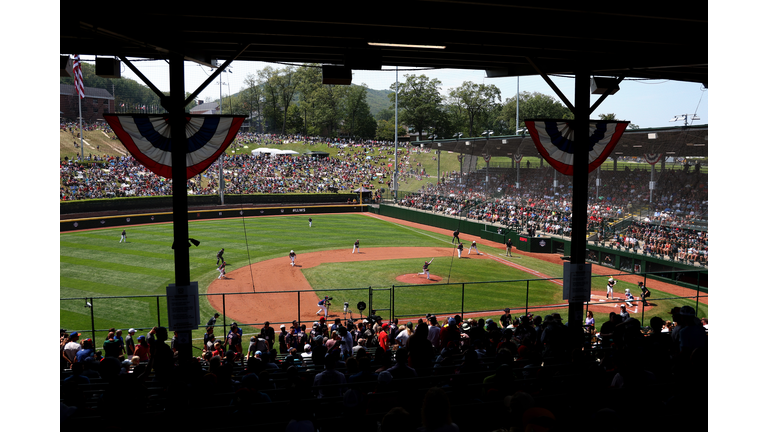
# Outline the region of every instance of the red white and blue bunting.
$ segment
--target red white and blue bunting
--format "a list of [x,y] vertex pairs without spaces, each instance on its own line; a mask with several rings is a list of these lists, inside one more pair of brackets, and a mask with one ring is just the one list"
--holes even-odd
[[[568,175],[573,175],[574,139],[574,130],[572,126],[573,120],[525,120],[525,124],[541,156],[559,172]],[[590,120],[589,157],[589,173],[601,165],[612,152],[629,123],[628,121],[612,121]]]
[[[130,114],[104,114],[104,118],[133,157],[155,174],[167,178],[172,178],[172,140],[168,114],[162,115]],[[192,115],[186,114],[186,175],[188,179],[204,171],[215,161],[234,139],[245,117],[243,116]]]
[[658,153],[654,153],[650,154],[646,154],[644,155],[646,160],[650,165],[654,165],[657,163],[661,160],[662,154]]

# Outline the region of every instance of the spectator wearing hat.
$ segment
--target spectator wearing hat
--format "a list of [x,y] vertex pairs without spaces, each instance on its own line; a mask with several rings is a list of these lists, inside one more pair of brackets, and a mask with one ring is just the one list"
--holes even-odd
[[209,320],[207,323],[207,326],[212,327],[210,326],[215,326],[217,318],[220,316],[218,312],[216,312]]
[[134,354],[135,348],[135,342],[134,335],[137,331],[133,328],[128,329],[128,334],[125,339],[125,349],[127,358],[131,358]]
[[443,327],[440,332],[440,349],[442,350],[446,348],[451,341],[459,342],[461,337],[459,329],[457,326],[457,321],[453,318],[449,318],[448,321],[447,326]]
[[413,335],[413,322],[409,322],[405,325],[401,325],[398,329],[398,333],[396,339],[400,347],[405,347],[409,338]]
[[137,340],[137,344],[134,351],[134,355],[139,357],[140,362],[148,362],[150,357],[150,348],[145,335],[140,335]]
[[626,308],[626,305],[620,305],[620,311],[619,315],[621,318],[621,322],[625,322],[630,319],[630,315]]
[[282,354],[286,354],[288,351],[288,347],[287,343],[286,338],[288,335],[285,324],[281,324],[280,328],[280,332],[278,335],[279,352]]
[[72,332],[69,336],[68,341],[65,345],[62,354],[63,358],[66,360],[69,367],[71,369],[73,364],[77,361],[76,355],[78,351],[82,350],[82,347],[78,341],[81,334],[76,332]]
[[227,343],[238,355],[242,355],[242,329],[239,328],[237,323],[233,322],[230,327],[230,330],[227,336]]
[[383,324],[380,331],[378,335],[379,346],[385,351],[389,351],[390,346],[389,341],[388,332],[390,327],[389,324]]

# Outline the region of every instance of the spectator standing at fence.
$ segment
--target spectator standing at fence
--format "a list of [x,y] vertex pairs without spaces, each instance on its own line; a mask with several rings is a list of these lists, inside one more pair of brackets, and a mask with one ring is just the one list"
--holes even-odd
[[210,327],[215,326],[217,318],[220,316],[218,312],[217,312],[215,313],[214,313],[213,317],[208,320],[207,325],[208,326]]
[[233,322],[230,327],[230,331],[227,336],[227,342],[231,349],[233,349],[238,355],[242,355],[242,329],[239,328],[236,322]]
[[68,341],[63,348],[62,355],[67,362],[70,369],[71,369],[73,364],[77,361],[76,356],[77,352],[81,350],[82,348],[81,344],[78,341],[81,334],[76,332],[72,332],[69,336]]
[[288,351],[288,347],[287,343],[286,338],[288,335],[285,324],[281,324],[280,328],[280,332],[278,336],[279,348],[279,352],[282,354],[286,354]]
[[104,356],[118,358],[121,353],[120,343],[115,338],[115,332],[109,332],[106,339],[103,343]]
[[128,329],[128,335],[125,339],[125,350],[128,358],[130,359],[134,354],[135,348],[135,344],[134,335],[137,331],[133,328]]
[[137,344],[134,353],[134,355],[139,357],[139,362],[145,362],[149,361],[150,355],[150,348],[145,335],[140,335],[137,340]]
[[266,340],[270,350],[272,349],[275,341],[275,330],[270,325],[270,321],[265,321],[261,332]]

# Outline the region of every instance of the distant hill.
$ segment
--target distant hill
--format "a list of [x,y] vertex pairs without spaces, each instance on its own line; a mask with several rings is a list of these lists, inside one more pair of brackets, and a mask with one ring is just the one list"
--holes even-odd
[[371,114],[375,117],[378,112],[384,109],[391,108],[392,104],[389,99],[389,94],[394,92],[388,89],[386,90],[375,90],[368,88],[368,94],[367,101],[370,107]]

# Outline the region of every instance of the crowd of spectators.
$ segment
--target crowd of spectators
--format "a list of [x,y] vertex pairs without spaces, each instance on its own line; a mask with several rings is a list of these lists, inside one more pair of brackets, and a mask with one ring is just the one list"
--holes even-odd
[[631,225],[621,233],[615,234],[614,242],[627,248],[641,250],[648,254],[665,255],[668,259],[706,264],[708,260],[708,232],[672,226],[665,226],[649,222],[633,221]]
[[[370,189],[390,188],[395,162],[395,149],[390,143],[308,139],[301,141],[310,144],[324,143],[339,148],[337,156],[325,158],[307,155],[227,154],[223,155],[224,193],[231,194],[270,193],[285,193],[348,192],[362,185]],[[85,161],[73,160],[60,160],[60,200],[68,200],[121,197],[126,196],[154,196],[171,194],[171,185],[169,180],[148,171],[131,156],[97,156],[89,155]],[[217,194],[219,189],[218,163],[214,163],[203,173],[187,181],[189,193],[194,195]],[[410,152],[401,150],[398,154],[401,170],[399,182],[405,186],[411,178],[421,178],[422,173],[415,169],[408,169],[412,154],[422,150],[414,149]],[[283,143],[298,138],[267,135],[241,134],[236,141],[240,146],[246,143],[268,144]]]
[[[497,319],[464,319],[459,315],[438,320],[435,316],[404,322],[385,322],[376,315],[355,321],[315,322],[310,328],[296,321],[275,331],[268,322],[250,338],[250,346],[235,323],[221,340],[215,336],[215,316],[209,324],[200,357],[181,359],[174,339],[160,326],[134,340],[136,330],[130,329],[125,341],[114,328],[96,351],[93,340],[80,341],[80,334],[61,331],[61,384],[62,428],[75,427],[84,419],[110,419],[114,414],[114,401],[130,398],[132,409],[143,414],[147,423],[176,420],[204,409],[222,413],[227,427],[258,424],[271,430],[338,430],[340,424],[354,424],[360,430],[391,430],[392,422],[399,422],[401,431],[428,430],[518,431],[535,424],[543,430],[572,430],[578,424],[588,424],[593,432],[614,428],[602,420],[631,417],[642,404],[645,423],[663,424],[692,402],[689,395],[706,389],[707,330],[689,306],[670,311],[671,331],[660,316],[652,318],[650,329],[643,329],[637,319],[613,314],[600,328],[598,343],[594,343],[592,329],[564,324],[559,314],[512,316],[508,309]],[[146,361],[136,353],[143,344],[149,348]],[[644,404],[649,393],[655,395],[653,404]],[[589,398],[577,397],[588,389]]]
[[[397,205],[485,222],[502,224],[522,232],[569,236],[571,232],[571,197],[572,185],[570,177],[558,175],[558,188],[554,187],[554,171],[550,168],[520,170],[519,188],[515,187],[516,178],[510,173],[499,174],[498,183],[494,193],[486,194],[483,171],[462,176],[448,175],[446,181],[437,185],[430,185],[417,192],[407,193],[397,201]],[[605,241],[618,240],[608,231],[613,223],[639,210],[650,197],[648,186],[651,172],[626,170],[614,172],[607,171],[600,174],[602,187],[595,189],[595,173],[591,173],[588,207],[587,231],[597,233],[600,239]],[[680,229],[707,220],[707,190],[706,175],[697,172],[667,171],[657,179],[653,204],[637,219],[649,223]]]

